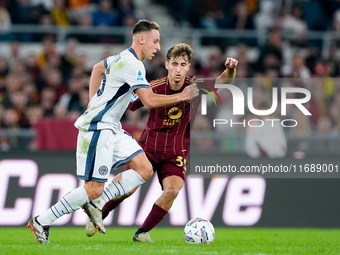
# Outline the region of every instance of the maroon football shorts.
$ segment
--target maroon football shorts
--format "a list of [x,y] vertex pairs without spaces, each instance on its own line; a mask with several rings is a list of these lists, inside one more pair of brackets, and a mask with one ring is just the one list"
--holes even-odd
[[[161,185],[162,187],[162,182],[166,177],[171,176],[178,176],[182,178],[184,182],[185,181],[187,161],[188,161],[188,154],[181,154],[183,155],[173,154],[155,153],[153,152],[145,151],[147,157],[151,163],[153,167],[154,172],[157,172],[158,178]],[[127,170],[131,168],[127,165],[126,164],[125,170]]]

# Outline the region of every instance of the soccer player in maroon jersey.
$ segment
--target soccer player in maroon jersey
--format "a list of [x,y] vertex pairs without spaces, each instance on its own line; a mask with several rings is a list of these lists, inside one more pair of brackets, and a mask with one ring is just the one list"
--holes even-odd
[[[163,193],[155,203],[146,219],[142,225],[137,231],[133,237],[133,241],[146,242],[153,242],[148,233],[152,229],[163,219],[170,209],[179,192],[183,186],[186,174],[186,168],[189,151],[190,141],[190,116],[195,116],[192,111],[197,111],[200,101],[200,97],[196,97],[192,102],[181,102],[163,107],[150,109],[150,112],[146,127],[143,132],[138,142],[144,150],[154,169],[157,173],[159,181],[163,189]],[[171,95],[182,92],[185,87],[189,86],[194,76],[187,76],[190,66],[193,50],[188,44],[181,43],[173,46],[168,51],[165,65],[168,72],[168,76],[155,80],[150,83],[154,94]],[[227,58],[225,64],[226,68],[222,74],[216,79],[201,79],[202,83],[212,86],[216,83],[222,84],[231,83],[235,77],[238,61],[232,58]],[[102,211],[103,219],[126,198],[132,194],[137,188],[131,192],[123,196],[114,198],[105,205]],[[136,96],[129,105],[130,110],[135,110],[143,106],[142,102]],[[86,227],[86,235],[91,236],[97,231],[90,220]]]

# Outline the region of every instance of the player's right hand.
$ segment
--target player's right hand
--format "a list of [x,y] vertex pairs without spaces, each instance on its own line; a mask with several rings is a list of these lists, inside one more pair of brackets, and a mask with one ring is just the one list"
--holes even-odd
[[182,93],[183,93],[184,98],[183,102],[184,101],[190,100],[198,96],[199,94],[199,88],[198,90],[197,85],[198,84],[194,83],[189,86],[185,87],[185,88]]

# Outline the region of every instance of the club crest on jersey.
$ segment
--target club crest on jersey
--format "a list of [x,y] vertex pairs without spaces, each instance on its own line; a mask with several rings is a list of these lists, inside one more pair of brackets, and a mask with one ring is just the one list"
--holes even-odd
[[103,165],[103,167],[102,165],[99,169],[99,174],[104,175],[106,175],[108,172],[108,167]]
[[137,81],[143,81],[144,80],[142,71],[140,70],[138,70],[137,73]]

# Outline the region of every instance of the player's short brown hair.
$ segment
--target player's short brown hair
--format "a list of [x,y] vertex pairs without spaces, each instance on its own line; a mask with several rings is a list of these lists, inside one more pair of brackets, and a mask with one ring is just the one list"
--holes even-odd
[[139,20],[134,26],[132,31],[132,35],[134,35],[140,32],[150,31],[154,29],[159,31],[160,27],[155,21],[150,21],[143,19],[141,20]]
[[187,56],[189,63],[192,57],[193,51],[193,50],[190,45],[189,45],[185,43],[181,43],[173,46],[168,50],[167,54],[167,58],[168,62],[171,58],[176,58],[182,56],[182,57]]

